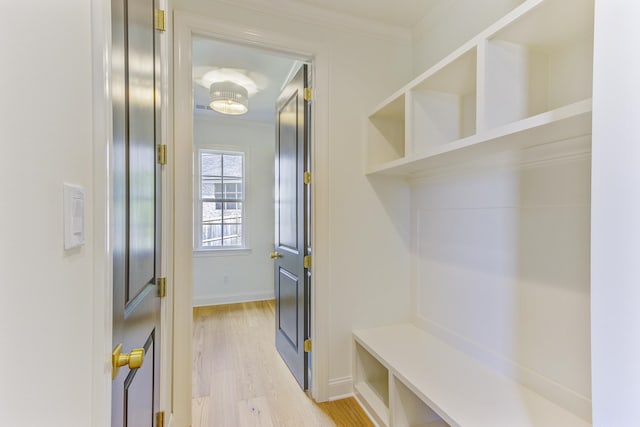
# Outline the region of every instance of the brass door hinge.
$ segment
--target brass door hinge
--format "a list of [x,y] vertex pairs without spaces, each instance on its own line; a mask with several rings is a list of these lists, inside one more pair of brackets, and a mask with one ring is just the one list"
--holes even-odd
[[158,163],[161,165],[166,165],[167,163],[167,145],[161,144],[163,145],[158,145]]
[[311,352],[312,350],[312,342],[310,339],[306,339],[304,342],[304,352],[307,353]]
[[303,175],[303,183],[307,185],[311,183],[311,172],[307,171],[305,171]]
[[159,277],[161,278],[157,278],[157,296],[161,298],[162,298],[166,297],[167,287],[166,282],[166,278],[164,277]]
[[305,256],[304,258],[303,265],[304,263],[304,268],[308,269],[311,268],[311,256]]
[[164,427],[165,425],[165,415],[164,411],[162,411],[157,413],[156,414],[156,427]]
[[166,13],[164,10],[156,9],[154,12],[154,28],[159,31],[166,31]]
[[312,88],[304,88],[304,100],[307,101],[311,101],[312,99]]

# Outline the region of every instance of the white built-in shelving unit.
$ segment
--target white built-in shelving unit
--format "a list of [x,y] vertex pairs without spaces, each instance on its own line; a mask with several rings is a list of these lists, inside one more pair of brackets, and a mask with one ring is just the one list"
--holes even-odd
[[416,78],[379,105],[368,117],[367,174],[386,174],[408,176],[436,167],[450,165],[476,157],[506,150],[515,150],[579,136],[591,134],[592,59],[593,53],[593,2],[583,0],[529,0]]
[[[593,47],[593,24],[594,12],[592,0],[528,0],[386,99],[368,116],[366,175],[419,176],[437,168],[459,165],[467,161],[502,152],[515,152],[532,147],[591,135]],[[479,360],[412,324],[401,324],[354,331],[354,389],[357,399],[380,426],[589,426],[590,422],[542,396]]]

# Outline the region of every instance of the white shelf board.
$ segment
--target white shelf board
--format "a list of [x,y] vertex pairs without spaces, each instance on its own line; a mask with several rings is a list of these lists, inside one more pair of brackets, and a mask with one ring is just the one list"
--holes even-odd
[[452,426],[476,427],[523,427],[542,426],[587,427],[591,424],[546,399],[529,389],[490,369],[458,350],[411,324],[397,324],[352,332],[356,341],[389,368],[390,372],[401,381],[444,420]]
[[438,146],[425,151],[386,163],[368,170],[366,175],[385,175],[408,176],[423,173],[432,168],[443,167],[470,160],[476,157],[508,150],[516,150],[591,134],[591,118],[592,102],[590,98],[582,101],[502,126],[465,138]]
[[376,419],[376,421],[384,426],[389,426],[389,409],[385,404],[383,400],[372,386],[366,382],[360,382],[355,385],[356,396],[366,408]]

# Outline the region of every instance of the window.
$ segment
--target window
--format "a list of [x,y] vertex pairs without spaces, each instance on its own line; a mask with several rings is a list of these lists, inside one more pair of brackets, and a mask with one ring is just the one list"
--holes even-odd
[[197,156],[198,171],[196,187],[197,191],[197,198],[195,218],[196,232],[196,249],[231,249],[244,247],[244,209],[244,153],[205,149],[199,149]]

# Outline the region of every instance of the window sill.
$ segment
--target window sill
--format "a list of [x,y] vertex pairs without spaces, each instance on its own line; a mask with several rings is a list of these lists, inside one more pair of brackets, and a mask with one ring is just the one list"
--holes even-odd
[[235,249],[193,249],[193,258],[209,257],[232,256],[247,256],[252,254],[252,249],[248,248],[239,248]]

